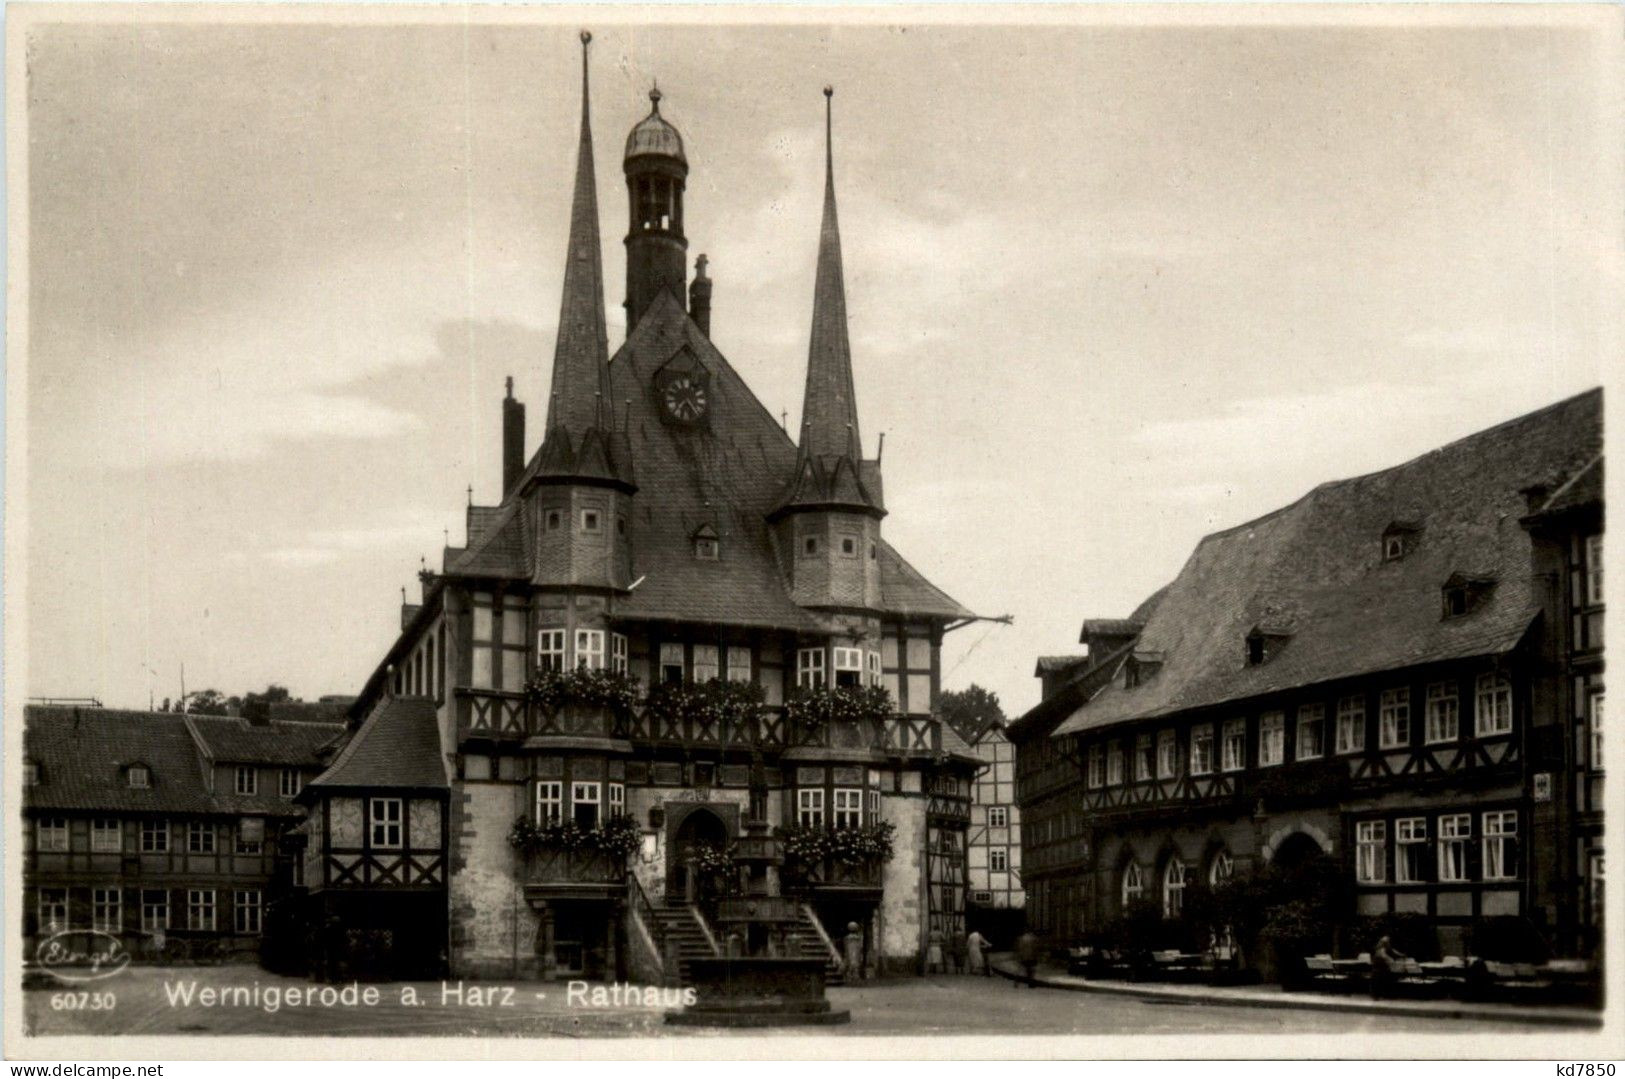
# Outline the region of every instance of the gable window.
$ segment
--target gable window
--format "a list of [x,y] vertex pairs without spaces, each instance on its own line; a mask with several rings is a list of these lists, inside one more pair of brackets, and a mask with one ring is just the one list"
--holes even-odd
[[575,633],[575,667],[596,670],[603,670],[605,657],[604,653],[605,635],[604,630],[586,629],[577,629]]
[[1101,787],[1105,780],[1105,763],[1103,746],[1096,744],[1089,748],[1087,756],[1086,785],[1090,790]]
[[1382,883],[1386,881],[1386,821],[1360,821],[1356,825],[1356,878],[1359,883],[1365,884]]
[[1260,716],[1259,734],[1258,762],[1260,767],[1280,765],[1284,760],[1284,713],[1280,711],[1265,712]]
[[585,509],[581,513],[581,530],[585,533],[597,533],[601,531],[601,520],[599,510]]
[[1126,906],[1143,898],[1145,889],[1144,875],[1139,865],[1131,862],[1124,868],[1122,880],[1122,903]]
[[1359,752],[1365,748],[1365,709],[1364,698],[1360,696],[1346,696],[1339,700],[1337,707],[1336,753],[1343,754]]
[[824,790],[815,788],[802,788],[797,790],[797,801],[798,823],[805,828],[822,828],[824,820]]
[[1512,690],[1509,678],[1504,674],[1494,672],[1481,675],[1477,680],[1475,699],[1475,730],[1479,737],[1502,735],[1510,733],[1513,725],[1512,712]]
[[600,784],[596,782],[576,782],[571,784],[572,815],[576,824],[583,828],[592,828],[597,826],[600,816]]
[[698,685],[720,678],[720,646],[695,644],[692,648],[692,680]]
[[1157,734],[1157,775],[1159,779],[1174,778],[1178,773],[1178,751],[1176,733],[1171,730],[1162,730]]
[[211,854],[215,852],[215,844],[216,836],[214,824],[208,821],[193,821],[188,823],[188,837],[187,852],[193,854]]
[[1395,861],[1395,878],[1397,883],[1421,883],[1426,881],[1428,845],[1427,819],[1423,817],[1397,819],[1395,823],[1396,856]]
[[840,686],[857,686],[861,684],[864,668],[863,650],[856,648],[837,647],[833,649],[835,676],[835,685]]
[[562,783],[555,781],[542,781],[535,784],[535,820],[540,825],[562,822],[563,808]]
[[170,926],[169,905],[169,893],[165,890],[146,889],[141,892],[141,928],[146,931],[168,930]]
[[403,804],[400,798],[370,798],[369,806],[370,843],[372,847],[386,849],[399,849],[402,844],[402,828]]
[[862,790],[856,789],[838,789],[833,790],[833,821],[835,829],[849,829],[861,827],[861,815]]
[[1468,845],[1471,839],[1471,814],[1452,814],[1439,817],[1438,821],[1437,862],[1438,880],[1442,882],[1461,882],[1469,879],[1467,861]]
[[145,764],[136,764],[130,766],[127,773],[128,786],[132,789],[146,789],[150,787],[151,783],[150,769]]
[[302,776],[297,768],[285,768],[280,771],[279,784],[279,796],[286,798],[290,798],[298,794],[302,787]]
[[537,632],[538,651],[537,666],[538,671],[561,671],[565,668],[566,658],[566,631],[562,629],[544,629]]
[[1318,703],[1300,706],[1297,714],[1296,737],[1296,760],[1300,761],[1321,758],[1324,754],[1324,706]]
[[1006,806],[993,806],[988,808],[988,827],[1003,828],[1008,826],[1008,811]]
[[1213,729],[1211,724],[1204,724],[1192,728],[1190,736],[1190,774],[1195,775],[1205,775],[1213,772]]
[[235,771],[235,792],[240,795],[253,795],[257,793],[257,771],[252,767],[239,765]]
[[801,687],[822,688],[826,685],[825,670],[825,650],[821,647],[799,649],[797,655],[797,685]]
[[628,673],[629,666],[628,655],[628,639],[624,634],[616,633],[610,633],[611,651],[611,669],[615,672],[623,675]]
[[1155,767],[1155,752],[1152,735],[1148,732],[1139,734],[1136,739],[1135,776],[1137,781],[1147,781],[1153,778]]
[[92,821],[91,832],[91,848],[92,852],[115,853],[122,851],[122,823],[116,819],[97,819]]
[[1408,687],[1384,690],[1380,699],[1379,724],[1379,744],[1382,749],[1398,748],[1409,745],[1411,739],[1410,730],[1410,700]]
[[663,643],[660,647],[660,679],[663,684],[681,683],[684,679],[684,652],[683,645],[679,643]]
[[68,890],[64,888],[40,888],[38,895],[38,916],[42,931],[64,928],[68,925]]
[[238,889],[234,895],[234,927],[236,934],[257,935],[261,932],[262,920],[262,902],[261,891],[257,889]]
[[216,927],[216,891],[212,889],[188,889],[188,929],[196,931],[214,931]]
[[1434,683],[1427,686],[1426,699],[1425,737],[1429,744],[1456,740],[1459,735],[1459,713],[1458,692],[1454,683]]
[[1484,812],[1482,816],[1482,877],[1486,880],[1510,880],[1517,877],[1519,870],[1519,855],[1517,839],[1517,812],[1513,810]]
[[1124,780],[1124,748],[1121,740],[1113,740],[1108,744],[1106,754],[1106,782],[1110,787],[1122,784]]
[[1183,898],[1186,885],[1186,868],[1178,858],[1170,858],[1165,868],[1163,883],[1163,913],[1166,918],[1176,918],[1181,915],[1183,907]]
[[746,646],[729,646],[726,651],[726,659],[727,663],[726,674],[727,680],[731,682],[750,682],[752,678],[752,656],[750,648]]
[[141,852],[146,853],[166,853],[169,849],[169,822],[162,820],[143,820],[141,827]]
[[54,852],[67,852],[70,848],[68,819],[59,817],[39,818],[36,823],[36,846],[39,851]]
[[1226,720],[1222,728],[1222,767],[1225,772],[1239,771],[1245,768],[1246,754],[1246,720],[1241,718]]

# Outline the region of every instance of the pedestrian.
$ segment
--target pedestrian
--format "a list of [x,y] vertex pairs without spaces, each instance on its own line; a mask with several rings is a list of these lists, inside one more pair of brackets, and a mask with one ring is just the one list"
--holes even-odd
[[1372,951],[1371,994],[1374,999],[1389,995],[1395,976],[1395,969],[1401,962],[1409,957],[1394,947],[1389,936],[1384,935],[1377,942]]
[[928,935],[928,942],[925,963],[925,972],[929,974],[942,972],[944,968],[944,960],[942,942],[942,932],[933,929]]
[[965,945],[967,960],[966,972],[973,974],[979,972],[986,976],[991,977],[990,967],[986,951],[989,946],[988,940],[980,934],[978,930],[973,929],[966,938]]
[[1025,972],[1025,981],[1029,988],[1037,986],[1035,974],[1039,956],[1039,940],[1032,932],[1028,931],[1022,933],[1014,943],[1017,957]]
[[856,921],[848,923],[848,931],[844,939],[844,975],[849,982],[861,981],[864,975],[863,956],[864,941],[862,927]]

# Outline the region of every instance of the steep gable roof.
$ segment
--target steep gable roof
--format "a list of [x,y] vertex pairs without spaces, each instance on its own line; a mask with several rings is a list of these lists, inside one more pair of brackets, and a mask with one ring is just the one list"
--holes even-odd
[[346,788],[437,790],[448,788],[434,701],[419,697],[391,697],[382,702],[369,716],[326,771],[306,785],[305,791]]
[[[1158,716],[1347,677],[1510,650],[1519,643],[1540,608],[1530,572],[1530,540],[1518,521],[1526,508],[1521,489],[1547,478],[1566,474],[1601,451],[1601,394],[1594,390],[1492,428],[1385,471],[1321,485],[1296,502],[1257,520],[1204,538],[1150,614],[1133,648],[1162,655],[1158,671],[1135,686],[1112,683],[1074,712],[1054,733],[1066,734],[1132,719]],[[1457,573],[1495,581],[1480,605],[1463,617],[1442,618],[1440,588]],[[1384,560],[1379,537],[1393,519],[1413,520],[1421,526],[1414,546],[1402,559]],[[1249,666],[1243,643],[1248,631],[1260,626],[1289,631],[1266,662]]]

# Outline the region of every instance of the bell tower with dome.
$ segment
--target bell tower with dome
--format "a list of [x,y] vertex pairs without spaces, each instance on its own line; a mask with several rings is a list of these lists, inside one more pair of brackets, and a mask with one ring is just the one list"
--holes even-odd
[[626,331],[629,336],[662,289],[671,291],[680,303],[685,301],[687,241],[683,229],[683,197],[688,166],[680,133],[659,114],[661,94],[657,87],[650,91],[651,113],[631,129],[626,142],[623,164],[628,190],[630,222],[626,243]]

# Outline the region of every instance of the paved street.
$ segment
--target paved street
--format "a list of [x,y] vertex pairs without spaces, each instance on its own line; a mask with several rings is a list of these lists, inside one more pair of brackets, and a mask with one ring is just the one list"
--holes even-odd
[[[462,983],[465,994],[443,996],[440,982],[378,985],[376,1005],[283,1004],[273,1012],[265,1008],[272,995],[311,989],[312,984],[245,967],[135,969],[108,980],[79,987],[79,992],[116,994],[112,1008],[93,1012],[72,1009],[74,988],[32,989],[25,994],[29,1031],[39,1034],[241,1034],[568,1037],[682,1036],[760,1036],[764,1033],[861,1035],[1000,1034],[1176,1034],[1422,1032],[1454,1034],[1510,1029],[1507,1023],[1341,1014],[1298,1010],[1175,1004],[1052,989],[1027,989],[1005,980],[950,976],[902,980],[860,988],[838,987],[829,992],[834,1007],[850,1009],[853,1021],[845,1026],[761,1031],[720,1032],[665,1026],[662,1006],[639,1003],[598,1008],[569,999],[565,985],[516,983],[510,997],[499,983]],[[188,1004],[170,998],[188,983],[199,991],[205,987],[259,989],[259,1005],[206,1005],[197,993]]]

